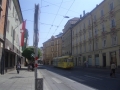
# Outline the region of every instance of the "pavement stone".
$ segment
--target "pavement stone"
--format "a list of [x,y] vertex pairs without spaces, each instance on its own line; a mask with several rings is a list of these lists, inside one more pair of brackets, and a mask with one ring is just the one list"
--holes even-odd
[[[26,68],[26,70],[24,69],[25,70],[20,70],[20,72],[21,73],[17,74],[16,70],[11,71],[3,75],[0,75],[0,90],[34,90],[34,84],[35,86],[34,82],[35,78],[34,77],[34,72],[32,71],[27,71],[27,69],[26,67],[23,68]],[[42,76],[40,72],[38,70],[38,78],[42,78]],[[46,90],[48,89],[45,89],[46,87],[45,83],[44,85],[44,90]]]

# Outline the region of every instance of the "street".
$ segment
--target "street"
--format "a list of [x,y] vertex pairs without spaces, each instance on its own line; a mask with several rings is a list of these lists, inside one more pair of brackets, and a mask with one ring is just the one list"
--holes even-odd
[[117,73],[116,76],[117,76],[116,78],[112,78],[109,76],[109,72],[103,71],[101,69],[101,71],[89,69],[83,68],[74,68],[70,70],[61,69],[59,68],[55,68],[51,66],[44,65],[40,65],[38,71],[42,74],[44,79],[44,83],[46,83],[48,90],[120,90],[120,73]]

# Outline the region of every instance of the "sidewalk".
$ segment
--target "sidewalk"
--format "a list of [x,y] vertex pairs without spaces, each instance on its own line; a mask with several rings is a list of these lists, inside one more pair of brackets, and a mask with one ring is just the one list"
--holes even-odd
[[[0,90],[34,90],[34,72],[32,71],[27,71],[27,68],[22,68],[24,69],[19,71],[21,72],[18,74],[17,74],[16,70],[10,72],[3,75],[0,75]],[[43,84],[44,86],[43,85],[44,90],[47,90],[47,87],[45,83]],[[42,76],[38,70],[38,78],[41,78]]]

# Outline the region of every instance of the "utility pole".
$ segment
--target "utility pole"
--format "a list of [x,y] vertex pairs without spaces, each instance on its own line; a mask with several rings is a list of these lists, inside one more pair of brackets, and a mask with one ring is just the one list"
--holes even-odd
[[38,61],[37,63],[38,59],[38,37],[39,39],[38,35],[39,31],[38,33],[39,29],[38,31],[38,26],[39,12],[39,4],[37,5],[35,5],[35,9],[34,18],[34,30],[33,43],[35,56],[35,90],[37,90],[37,71]]

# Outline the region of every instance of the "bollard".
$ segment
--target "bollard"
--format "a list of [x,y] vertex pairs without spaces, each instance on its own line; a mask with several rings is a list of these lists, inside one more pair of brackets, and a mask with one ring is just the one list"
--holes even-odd
[[36,90],[43,90],[43,78],[38,78],[34,81],[36,81]]

